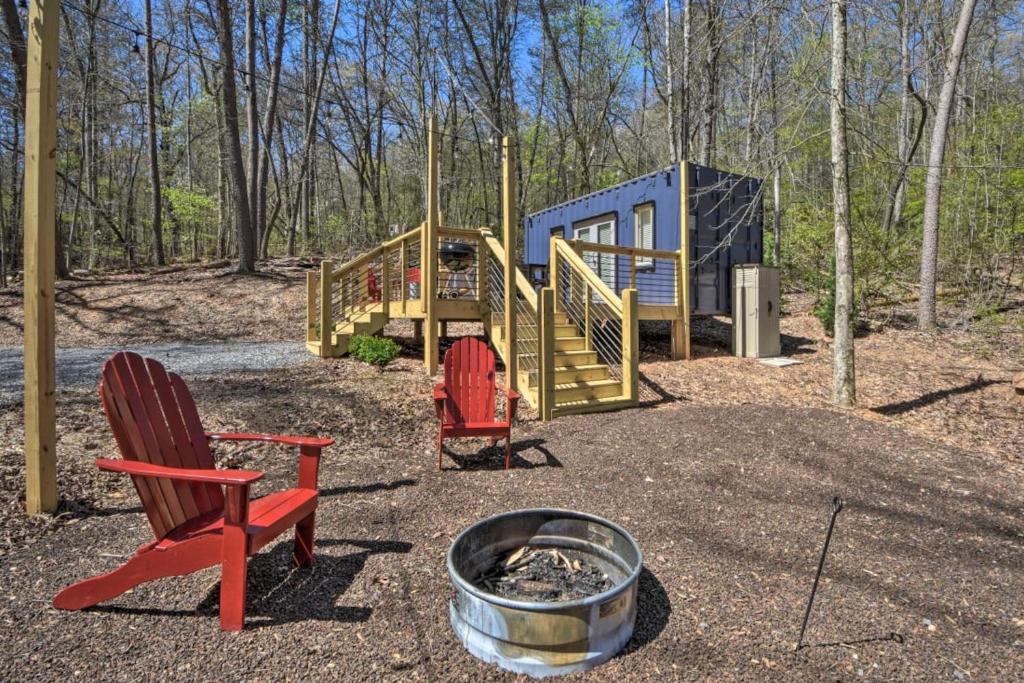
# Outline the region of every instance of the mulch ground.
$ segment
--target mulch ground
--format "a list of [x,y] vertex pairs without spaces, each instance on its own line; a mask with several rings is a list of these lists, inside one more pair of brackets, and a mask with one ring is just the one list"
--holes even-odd
[[[130,484],[118,475],[97,475],[90,460],[114,448],[93,392],[65,392],[59,397],[62,517],[25,530],[4,547],[0,620],[0,679],[81,677],[104,680],[177,679],[512,680],[463,651],[448,625],[445,552],[458,531],[485,515],[523,507],[554,506],[584,510],[616,520],[635,536],[646,555],[635,636],[622,654],[596,670],[566,680],[826,680],[1011,680],[1024,671],[1024,560],[1023,473],[998,457],[961,450],[852,413],[793,406],[665,400],[653,407],[542,423],[527,419],[516,427],[514,470],[501,470],[503,452],[478,441],[455,442],[442,471],[436,469],[430,382],[415,359],[405,358],[382,373],[347,359],[311,362],[287,371],[191,379],[207,428],[333,434],[340,442],[324,455],[315,568],[292,570],[288,536],[251,559],[247,631],[221,634],[217,614],[218,570],[147,584],[96,609],[73,613],[53,611],[48,601],[64,584],[114,567],[151,535]],[[828,517],[828,501],[837,493],[845,498],[804,650],[793,651]],[[223,463],[267,471],[262,491],[291,485],[296,458],[285,450],[256,448],[220,452]],[[5,509],[18,502],[21,416],[13,412],[0,417],[3,438]]]
[[[323,458],[316,567],[293,571],[288,536],[250,562],[249,627],[239,635],[219,632],[217,569],[145,585],[96,609],[71,614],[50,609],[49,600],[65,584],[111,568],[152,537],[134,491],[124,478],[97,472],[91,460],[115,453],[94,389],[63,390],[58,395],[60,514],[24,517],[21,410],[0,413],[0,681],[24,678],[176,679],[511,680],[465,653],[448,626],[444,554],[457,532],[482,516],[517,508],[558,505],[606,516],[634,534],[646,555],[636,633],[624,652],[603,667],[568,680],[942,680],[1015,680],[1024,672],[1024,464],[1024,406],[1013,398],[1009,377],[1024,364],[1024,336],[1015,327],[993,335],[962,329],[924,336],[895,321],[869,330],[857,340],[859,409],[844,412],[829,408],[830,348],[804,302],[790,301],[783,322],[783,351],[803,364],[778,369],[728,355],[723,321],[697,321],[693,363],[668,362],[665,328],[644,326],[642,409],[540,422],[526,409],[515,429],[514,470],[502,471],[503,451],[475,441],[456,442],[437,472],[431,385],[406,338],[407,355],[382,373],[348,359],[310,362],[287,370],[189,378],[208,429],[330,434],[339,440]],[[255,279],[199,268],[160,274],[114,276],[61,284],[59,326],[62,346],[187,341],[300,339],[305,322],[302,263],[280,262]],[[296,458],[285,450],[245,447],[219,450],[220,463],[268,472],[257,493],[291,485]],[[803,650],[793,651],[834,494],[845,499]],[[0,292],[0,345],[20,343],[20,294],[11,289]],[[476,325],[452,325],[451,334],[475,333]],[[409,325],[398,322],[387,332],[408,337]]]

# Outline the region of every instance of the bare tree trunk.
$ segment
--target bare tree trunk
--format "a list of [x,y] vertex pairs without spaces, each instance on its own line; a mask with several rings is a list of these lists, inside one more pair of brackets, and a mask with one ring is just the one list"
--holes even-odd
[[923,330],[934,330],[937,324],[936,315],[936,280],[937,270],[939,217],[943,163],[950,116],[961,62],[972,21],[976,0],[963,0],[947,61],[936,111],[926,176],[921,259],[919,315],[919,327]]
[[705,9],[706,45],[704,62],[705,80],[705,96],[703,112],[703,136],[701,152],[701,164],[710,167],[714,156],[717,111],[718,89],[718,63],[721,46],[719,35],[719,11],[717,0],[707,0]]
[[[898,126],[897,153],[902,165],[907,165],[910,161],[909,154],[911,125],[910,118],[911,97],[913,92],[910,50],[910,18],[911,4],[910,0],[902,0],[900,12],[900,34],[901,76],[902,82],[900,108]],[[891,224],[898,224],[902,216],[903,208],[905,204],[906,188],[905,178],[901,175],[896,185],[895,193],[892,199],[892,213]]]
[[671,162],[678,163],[681,158],[680,149],[680,140],[676,130],[677,121],[675,92],[673,83],[674,77],[674,72],[671,48],[671,17],[670,0],[664,0],[663,14],[664,18],[664,42],[667,98],[668,102],[668,112],[667,116],[668,126],[668,135],[670,143]]
[[244,77],[245,87],[247,91],[248,167],[248,192],[250,217],[254,222],[253,231],[256,235],[260,234],[258,202],[258,169],[260,150],[260,135],[257,96],[258,98],[256,70],[256,0],[246,0],[245,31],[246,65]]
[[152,6],[151,0],[145,0],[144,4],[146,37],[145,57],[146,65],[146,96],[149,166],[151,193],[151,206],[152,258],[154,265],[164,265],[165,258],[162,240],[162,204],[158,150],[157,145],[157,133],[155,83],[155,53],[153,37]]
[[853,326],[852,316],[854,297],[853,256],[850,214],[846,97],[847,21],[847,0],[831,0],[832,36],[831,63],[831,102],[830,113],[832,178],[833,184],[836,275],[833,350],[833,402],[844,407],[854,406],[856,401]]
[[267,217],[267,191],[271,161],[271,153],[279,94],[279,86],[285,37],[286,20],[288,0],[281,0],[276,25],[275,45],[271,70],[271,81],[268,87],[267,107],[264,113],[262,129],[264,136],[262,153],[260,156],[256,189],[257,194],[256,205],[257,212],[256,221],[260,253],[265,259],[268,255],[271,227]]
[[27,57],[25,39],[18,9],[14,0],[0,0],[3,10],[5,26],[8,42],[8,47],[15,74],[16,87],[18,99],[18,110],[23,113],[26,90],[26,73]]
[[691,0],[685,0],[685,6],[683,14],[683,48],[681,82],[679,102],[680,116],[680,159],[688,159],[690,147],[690,121],[689,117],[690,83],[690,43],[691,21]]
[[248,194],[248,187],[239,132],[239,121],[235,75],[231,13],[228,0],[217,0],[217,8],[219,20],[218,35],[221,62],[223,110],[228,156],[228,164],[232,182],[239,260],[238,273],[255,273],[255,262],[256,250]]

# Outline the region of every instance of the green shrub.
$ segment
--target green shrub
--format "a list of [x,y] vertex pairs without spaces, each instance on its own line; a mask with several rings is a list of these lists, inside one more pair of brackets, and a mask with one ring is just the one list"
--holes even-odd
[[[835,259],[832,258],[830,274],[825,284],[825,292],[818,297],[813,309],[813,313],[820,321],[827,336],[833,337],[835,328],[836,275]],[[857,304],[855,300],[851,315],[851,321],[856,328],[859,313]]]
[[359,360],[383,368],[391,362],[399,355],[400,349],[399,345],[390,338],[362,335],[353,335],[349,341],[349,354]]

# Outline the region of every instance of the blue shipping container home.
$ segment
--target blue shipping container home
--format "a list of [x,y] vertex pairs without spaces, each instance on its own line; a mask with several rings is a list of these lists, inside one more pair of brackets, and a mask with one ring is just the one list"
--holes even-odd
[[524,261],[528,274],[536,284],[546,284],[551,236],[615,247],[629,247],[660,252],[634,255],[581,247],[583,258],[616,294],[631,286],[637,288],[642,319],[672,319],[667,312],[678,300],[677,274],[671,252],[679,252],[682,243],[681,210],[684,200],[680,185],[680,166],[687,166],[689,183],[686,193],[689,234],[687,249],[689,313],[700,315],[731,315],[730,271],[734,264],[762,263],[763,212],[760,180],[683,162],[528,215],[524,220]]

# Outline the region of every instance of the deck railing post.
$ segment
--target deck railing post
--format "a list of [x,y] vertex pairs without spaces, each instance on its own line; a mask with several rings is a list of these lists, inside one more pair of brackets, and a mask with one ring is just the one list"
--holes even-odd
[[325,358],[332,356],[332,335],[333,329],[331,293],[332,289],[332,282],[333,262],[325,259],[321,263],[320,286],[320,309],[319,313],[320,323],[320,356]]
[[401,273],[400,284],[402,315],[408,315],[408,306],[407,308],[409,286],[408,281],[408,257],[409,239],[403,239],[400,244],[400,275]]
[[424,339],[424,362],[429,375],[435,375],[438,368],[438,319],[437,310],[438,234],[440,221],[439,198],[439,139],[436,114],[431,114],[428,132],[427,214],[427,218],[422,237],[424,247],[421,268],[421,297],[425,316]]
[[593,303],[593,294],[589,282],[584,282],[584,293],[585,299],[584,304],[585,316],[585,328],[584,332],[585,340],[585,348],[589,351],[594,350],[592,337],[593,315],[592,305]]
[[313,271],[307,271],[306,276],[307,310],[307,323],[306,342],[313,342],[318,341],[318,336],[316,331],[318,314],[316,305],[317,287],[317,274]]
[[672,323],[672,358],[677,359],[690,359],[690,324],[689,257],[690,253],[689,224],[689,164],[686,160],[679,162],[680,214],[680,246],[676,277],[677,316]]
[[543,421],[548,421],[552,419],[555,405],[555,380],[554,361],[555,339],[555,290],[551,287],[546,287],[541,290],[538,305],[538,382],[537,391],[540,415]]
[[515,151],[511,139],[506,135],[502,140],[502,209],[503,245],[505,253],[505,260],[503,272],[504,282],[504,330],[503,339],[505,351],[504,356],[506,372],[505,381],[507,386],[518,391],[518,358],[516,353],[517,323],[517,297],[516,276],[517,240],[516,193],[515,189],[514,158]]
[[[558,249],[559,237],[552,235],[549,240],[549,278],[548,285],[557,291],[559,270],[558,263]],[[556,308],[557,306],[557,296],[556,298]]]
[[381,277],[382,281],[381,294],[381,301],[382,311],[387,321],[390,311],[389,304],[391,296],[391,278],[390,257],[388,249],[386,248],[382,250],[382,256]]
[[622,363],[623,394],[627,400],[636,403],[638,398],[639,374],[639,338],[638,293],[634,287],[622,291]]

